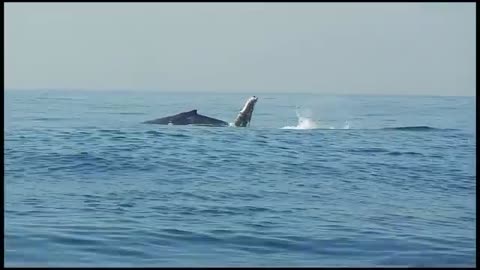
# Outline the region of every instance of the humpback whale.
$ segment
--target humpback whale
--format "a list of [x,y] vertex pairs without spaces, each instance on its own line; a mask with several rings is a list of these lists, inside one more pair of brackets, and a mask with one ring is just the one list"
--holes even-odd
[[144,122],[148,124],[161,124],[168,125],[166,124],[179,125],[187,125],[191,124],[198,125],[223,126],[227,126],[230,125],[226,122],[213,118],[198,114],[196,108],[195,110],[184,112],[171,116],[161,118]]
[[[198,114],[197,109],[185,112],[174,115],[147,121],[142,123],[150,124],[175,125],[192,125],[215,126],[229,126],[229,123],[221,120]],[[238,127],[246,127],[250,123],[255,105],[258,99],[256,96],[251,96],[247,101],[242,109],[237,116],[233,124]]]

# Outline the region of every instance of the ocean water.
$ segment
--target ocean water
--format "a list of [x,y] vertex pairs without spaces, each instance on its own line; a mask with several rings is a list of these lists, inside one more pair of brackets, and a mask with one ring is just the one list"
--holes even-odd
[[[345,96],[301,94],[271,94],[165,93],[125,91],[7,91],[4,110],[5,266],[26,266],[476,266],[476,154],[475,97]],[[204,115],[231,122],[251,94],[259,97],[250,128],[147,125],[141,122],[193,109]]]

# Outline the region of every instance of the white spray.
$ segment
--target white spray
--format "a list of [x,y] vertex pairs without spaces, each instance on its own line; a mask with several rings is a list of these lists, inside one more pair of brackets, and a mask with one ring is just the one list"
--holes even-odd
[[[311,111],[312,110],[306,109],[301,110],[297,107],[295,112],[298,120],[297,126],[286,126],[281,129],[300,129],[304,130],[311,129],[322,129],[320,128],[336,129],[335,127],[331,126],[326,127],[324,126],[322,127],[319,122],[314,119]],[[346,120],[342,129],[350,129],[350,123]]]
[[298,120],[297,126],[286,126],[282,128],[285,129],[314,129],[319,128],[318,123],[313,119],[311,111],[307,109],[305,110],[300,111],[298,107],[297,107],[296,111],[296,115]]

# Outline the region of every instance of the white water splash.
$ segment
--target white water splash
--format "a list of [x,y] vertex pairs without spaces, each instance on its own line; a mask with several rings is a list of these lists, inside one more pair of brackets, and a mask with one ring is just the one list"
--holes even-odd
[[300,110],[298,107],[296,110],[296,114],[298,121],[297,126],[286,126],[281,129],[300,129],[304,130],[311,129],[350,129],[350,123],[346,120],[342,128],[336,128],[332,126],[321,126],[319,122],[314,119],[311,110],[307,109]]
[[310,110],[306,110],[300,111],[297,107],[296,114],[298,119],[298,123],[297,126],[286,126],[281,129],[315,129],[320,128],[317,122],[313,119],[312,114]]

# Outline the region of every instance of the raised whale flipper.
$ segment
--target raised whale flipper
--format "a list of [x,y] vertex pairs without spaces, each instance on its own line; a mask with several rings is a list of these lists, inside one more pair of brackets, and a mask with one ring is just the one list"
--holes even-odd
[[234,124],[238,127],[245,127],[250,124],[254,109],[254,107],[259,97],[253,96],[248,99],[243,108],[239,113],[236,118]]

